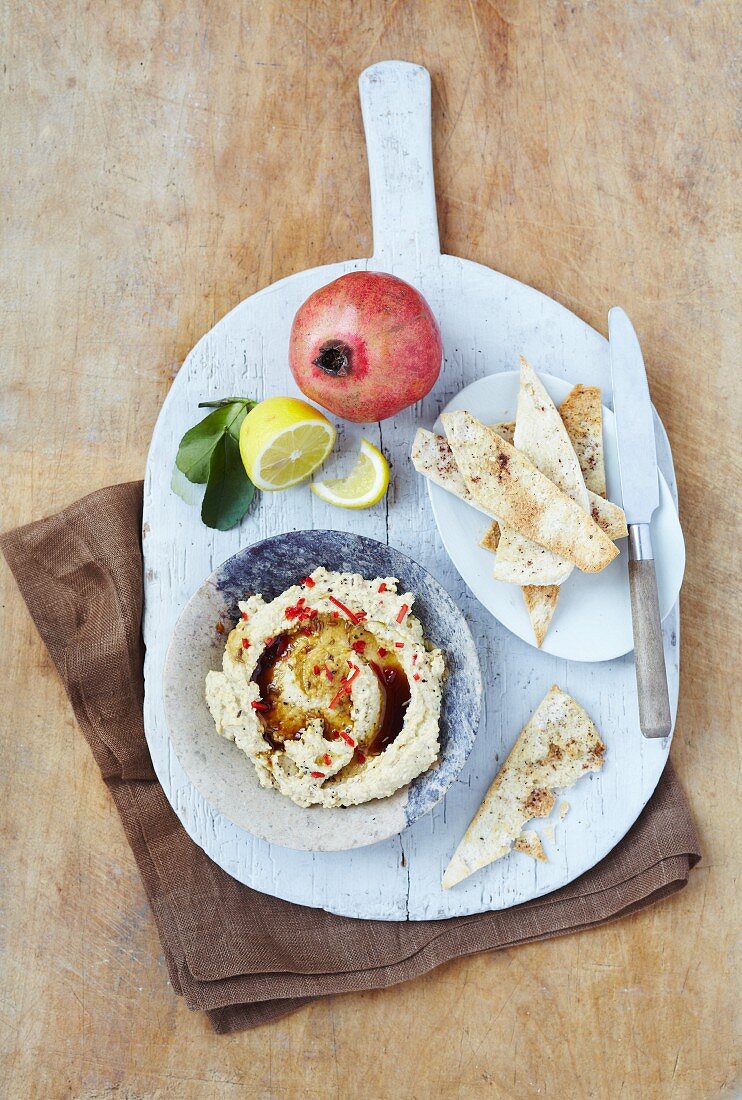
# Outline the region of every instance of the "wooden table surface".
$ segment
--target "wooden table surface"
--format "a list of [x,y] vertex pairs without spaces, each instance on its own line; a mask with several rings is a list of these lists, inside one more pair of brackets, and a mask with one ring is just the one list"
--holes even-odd
[[673,444],[689,560],[682,600],[683,658],[680,711],[673,753],[701,833],[704,857],[684,892],[650,911],[601,930],[448,964],[425,978],[384,992],[337,997],[258,1031],[220,1038],[169,989],[156,931],[119,821],[51,665],[4,564],[2,672],[0,1094],[7,1097],[444,1097],[707,1098],[738,1094],[735,958],[739,742],[739,558],[735,537],[740,395],[735,319],[735,6],[732,2],[474,0],[197,3],[21,4],[3,4],[2,246],[0,439],[6,528],[56,510],[93,488],[142,476],[151,429],[174,374],[195,340],[240,299],[294,270],[370,252],[368,185],[356,80],[365,65],[389,57],[420,61],[432,71],[437,188],[442,246],[533,284],[605,332],[607,308],[619,302],[630,314],[642,339],[654,399]]

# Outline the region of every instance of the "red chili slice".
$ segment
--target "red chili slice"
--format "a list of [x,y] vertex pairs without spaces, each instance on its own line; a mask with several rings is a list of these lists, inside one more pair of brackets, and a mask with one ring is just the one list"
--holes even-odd
[[306,576],[300,583],[305,586],[309,588],[313,588],[316,583],[310,576]]
[[324,778],[326,774],[318,771],[311,771],[310,774],[313,778]]
[[383,581],[379,586],[378,591],[380,593],[387,592],[387,587],[386,585]]
[[353,642],[350,648],[355,652],[361,654],[363,653],[366,647],[366,642],[360,639]]
[[270,708],[268,704],[262,701],[253,700],[251,703],[251,707],[257,711],[262,712],[267,712]]
[[355,755],[358,762],[362,764],[366,761],[366,756],[361,750],[357,749]]
[[334,679],[334,675],[331,670],[327,664],[325,664],[324,667],[327,678],[330,682]]
[[356,625],[360,620],[359,616],[340,601],[335,598],[334,596],[330,595],[328,600],[332,603],[341,611]]
[[394,644],[396,648],[404,648],[404,643],[398,642]]
[[322,758],[325,765],[329,767],[332,763],[332,759],[330,755],[328,754],[324,754],[323,758]]
[[319,665],[315,665],[313,668],[313,672],[315,676],[319,675],[321,670]]
[[418,681],[420,680],[420,676],[418,673],[414,673],[413,675],[413,679],[414,681]]
[[354,739],[345,731],[340,731],[340,737],[351,747],[355,747],[356,743]]
[[398,615],[396,617],[396,623],[401,624],[409,610],[409,605],[405,604],[402,604],[399,611]]
[[329,704],[329,708],[333,709],[336,704],[342,696],[350,691],[350,686],[360,672],[360,668],[348,662],[349,666],[353,670],[349,676],[341,682],[340,688]]
[[242,646],[245,650],[249,648],[250,647],[250,643],[248,639],[244,638],[242,640]]
[[334,708],[345,693],[345,683],[343,680],[342,685],[335,695],[331,700],[329,704],[329,709],[334,709]]
[[248,616],[247,612],[243,611],[241,614],[241,617],[243,621],[247,621],[248,620]]
[[378,655],[382,658],[386,656],[388,651],[384,648],[379,646],[378,651]]

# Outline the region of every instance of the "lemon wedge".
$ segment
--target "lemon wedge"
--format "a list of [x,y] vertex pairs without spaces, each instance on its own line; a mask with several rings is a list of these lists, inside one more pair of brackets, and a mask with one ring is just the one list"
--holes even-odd
[[383,452],[363,438],[358,460],[350,475],[343,479],[326,479],[313,482],[311,486],[312,491],[324,501],[346,509],[359,509],[371,506],[379,501],[387,491],[389,483],[389,467]]
[[242,422],[239,440],[240,452],[247,474],[256,487],[264,491],[275,491],[285,489],[307,479],[327,458],[335,443],[336,430],[329,420],[313,406],[297,398],[273,397],[262,401],[249,412]]

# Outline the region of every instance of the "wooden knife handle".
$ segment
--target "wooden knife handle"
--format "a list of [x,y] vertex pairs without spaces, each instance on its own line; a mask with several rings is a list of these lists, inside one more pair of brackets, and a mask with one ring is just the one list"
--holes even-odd
[[640,725],[643,735],[648,738],[666,737],[670,734],[672,727],[655,568],[651,552],[648,530],[639,532],[631,526],[629,545],[630,552],[629,575]]

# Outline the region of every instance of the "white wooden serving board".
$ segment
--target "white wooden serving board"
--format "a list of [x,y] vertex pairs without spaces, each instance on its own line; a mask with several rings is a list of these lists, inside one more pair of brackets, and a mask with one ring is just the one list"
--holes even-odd
[[[656,787],[671,741],[644,740],[639,731],[632,655],[603,664],[572,664],[539,652],[510,634],[476,601],[456,573],[437,536],[426,487],[408,460],[415,427],[433,424],[443,406],[463,387],[486,373],[514,369],[522,353],[538,368],[571,381],[601,386],[606,404],[612,404],[607,341],[572,313],[540,293],[478,264],[440,254],[432,166],[429,75],[423,68],[399,62],[384,62],[362,73],[360,84],[370,169],[374,241],[374,257],[320,267],[283,279],[240,304],[195,346],[177,376],[156,424],[146,475],[143,532],[145,568],[145,729],[157,775],[186,830],[211,858],[241,882],[281,898],[351,916],[385,919],[432,919],[508,907],[555,889],[588,870],[619,842]],[[172,749],[163,717],[162,670],[171,632],[186,601],[215,566],[243,546],[283,531],[309,527],[351,530],[390,543],[417,560],[445,586],[466,614],[479,650],[485,687],[485,715],[470,761],[442,804],[404,833],[381,844],[344,853],[295,852],[257,840],[214,811],[191,786]],[[324,504],[304,486],[261,498],[238,528],[225,534],[202,527],[197,507],[189,507],[169,489],[179,439],[198,417],[197,401],[237,394],[256,398],[297,392],[287,363],[289,329],[296,309],[312,291],[347,271],[363,268],[390,271],[420,288],[440,322],[444,345],[444,366],[436,388],[422,403],[383,423],[362,428],[340,424],[338,469],[346,468],[362,434],[381,446],[392,463],[393,481],[386,499],[370,510],[350,513]],[[572,809],[546,844],[548,865],[514,853],[450,891],[440,889],[441,872],[524,722],[554,681],[573,694],[594,718],[609,748],[603,774],[586,778],[566,795]],[[677,709],[679,648],[677,607],[664,622],[665,643],[673,717]],[[658,458],[674,496],[676,488],[668,439],[657,419]]]

